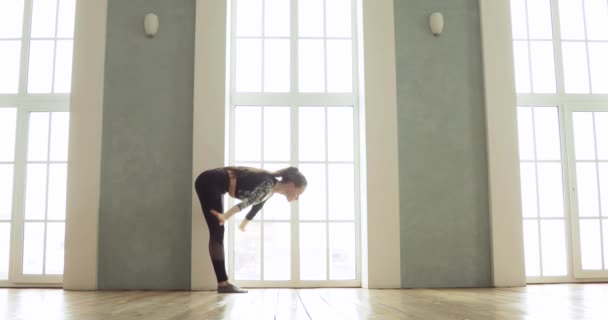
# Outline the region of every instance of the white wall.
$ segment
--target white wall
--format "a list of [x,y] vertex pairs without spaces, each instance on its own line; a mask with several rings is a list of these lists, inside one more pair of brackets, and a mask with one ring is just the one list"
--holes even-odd
[[[200,173],[207,169],[224,166],[225,141],[226,75],[226,41],[227,7],[226,0],[197,0],[196,5],[195,58],[193,124],[193,170],[192,185]],[[192,259],[191,284],[193,290],[209,290],[217,288],[217,283],[209,255],[208,249],[209,233],[197,195],[193,187],[192,200]]]
[[99,206],[101,145],[104,75],[106,31],[107,0],[86,1],[77,1],[74,42],[72,91],[70,105],[70,127],[68,177],[67,188],[64,285],[64,289],[93,290],[97,288],[97,253]]
[[365,162],[361,163],[366,169],[367,176],[362,191],[367,190],[367,198],[362,207],[362,279],[364,287],[375,288],[401,288],[401,280],[399,188],[397,129],[396,70],[394,28],[393,0],[362,0],[362,9],[363,60],[364,66],[360,73],[363,82],[362,95],[360,103],[365,118],[364,142]]
[[516,103],[509,0],[480,0],[480,8],[485,85],[490,200],[494,286],[498,287],[509,286],[522,286],[526,285],[523,243],[523,235],[519,170]]

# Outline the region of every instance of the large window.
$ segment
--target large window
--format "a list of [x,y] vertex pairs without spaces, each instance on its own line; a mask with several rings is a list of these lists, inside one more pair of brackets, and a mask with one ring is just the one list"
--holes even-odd
[[75,5],[75,0],[0,0],[0,285],[10,285],[22,283],[61,283],[63,273],[68,130],[69,120],[69,94],[71,86],[71,76]]
[[279,286],[360,285],[359,251],[358,156],[358,121],[356,7],[354,0],[234,0],[232,4],[230,79],[230,163],[273,170],[296,165],[307,177],[309,186],[298,202],[289,205],[281,194],[273,196],[244,233],[233,228],[248,210],[241,212],[229,227],[229,267],[233,279],[245,284],[261,286],[268,285]]
[[608,185],[605,167],[608,157],[604,151],[608,142],[606,116],[608,112],[608,23],[608,0],[511,0],[512,27],[518,109],[524,239],[527,278],[531,282],[562,282],[588,278],[608,279],[608,212],[606,208]]

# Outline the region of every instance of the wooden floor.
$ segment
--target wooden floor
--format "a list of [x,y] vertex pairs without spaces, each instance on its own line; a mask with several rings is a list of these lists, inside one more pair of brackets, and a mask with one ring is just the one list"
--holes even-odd
[[520,288],[482,289],[415,289],[393,290],[341,289],[253,289],[247,294],[222,295],[211,292],[160,292],[156,291],[120,292],[76,292],[57,289],[0,289],[0,320],[32,319],[43,320],[77,319],[240,319],[244,320],[255,319],[402,319],[549,319],[553,320],[608,319],[608,284],[568,284],[564,285],[532,285]]

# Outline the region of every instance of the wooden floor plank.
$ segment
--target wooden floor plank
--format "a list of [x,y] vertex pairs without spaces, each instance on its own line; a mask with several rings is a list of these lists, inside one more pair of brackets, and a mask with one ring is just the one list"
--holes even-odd
[[246,294],[218,294],[214,292],[164,291],[65,291],[58,289],[0,289],[0,319],[13,320],[45,319],[58,320],[111,320],[136,319],[159,320],[244,319],[307,319],[353,320],[360,319],[410,319],[485,320],[489,319],[520,320],[538,319],[567,320],[608,319],[608,284],[561,284],[557,285],[530,285],[526,287],[510,288],[403,289],[399,290],[378,290],[338,288],[304,289],[252,289]]

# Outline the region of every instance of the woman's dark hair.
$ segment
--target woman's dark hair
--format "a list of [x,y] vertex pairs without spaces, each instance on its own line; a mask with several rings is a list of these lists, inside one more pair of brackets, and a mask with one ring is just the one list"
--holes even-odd
[[295,167],[290,167],[269,173],[273,176],[281,178],[281,182],[286,183],[292,182],[298,188],[307,186],[307,181],[304,175]]

